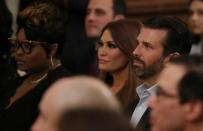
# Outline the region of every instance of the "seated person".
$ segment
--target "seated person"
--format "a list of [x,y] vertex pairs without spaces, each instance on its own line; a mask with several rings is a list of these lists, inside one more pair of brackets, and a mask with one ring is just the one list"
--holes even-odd
[[59,9],[50,3],[35,3],[22,11],[19,15],[19,22],[18,24],[19,28],[17,38],[9,38],[11,46],[11,53],[16,62],[18,69],[26,72],[26,75],[21,78],[16,80],[16,83],[10,83],[11,85],[6,89],[8,89],[3,97],[5,105],[1,114],[1,131],[27,131],[30,127],[36,117],[38,113],[38,104],[41,97],[43,93],[48,87],[52,83],[56,80],[62,77],[68,76],[71,74],[60,64],[60,60],[58,58],[59,49],[61,45],[60,41],[63,36],[63,27],[64,29],[63,17],[61,14]]
[[98,63],[98,67],[100,72],[100,76],[99,77],[110,86],[111,91],[117,96],[121,103],[124,109],[126,109],[127,112],[130,116],[133,111],[127,111],[127,107],[137,99],[138,97],[136,94],[135,87],[139,85],[138,83],[139,83],[138,79],[133,71],[133,67],[132,63],[133,59],[132,54],[133,50],[137,45],[137,37],[140,30],[141,24],[137,21],[124,20],[120,20],[108,24],[104,29],[102,32],[100,40],[97,44]]
[[203,131],[203,89],[202,91],[203,83],[203,56],[190,56],[188,57],[184,57],[172,60],[166,67],[163,71],[158,81],[156,95],[150,97],[149,102],[149,106],[151,109],[150,115],[151,129],[153,131]]

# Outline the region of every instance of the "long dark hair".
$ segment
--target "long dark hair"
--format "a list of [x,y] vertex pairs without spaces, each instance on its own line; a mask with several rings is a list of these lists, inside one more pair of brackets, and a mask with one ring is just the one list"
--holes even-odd
[[[124,108],[135,99],[136,99],[137,95],[136,97],[135,87],[136,87],[138,83],[137,78],[134,72],[133,73],[132,57],[132,53],[135,48],[137,44],[137,37],[139,33],[141,26],[140,22],[136,20],[120,20],[107,24],[109,25],[105,26],[101,34],[102,35],[105,30],[109,30],[114,40],[118,47],[124,55],[126,55],[129,60],[127,65],[128,71],[128,76],[125,76],[128,78],[122,89],[117,93],[117,96]],[[104,81],[109,85],[110,85],[110,87],[113,82],[114,81],[113,78],[109,72],[101,71],[100,72],[100,78]]]

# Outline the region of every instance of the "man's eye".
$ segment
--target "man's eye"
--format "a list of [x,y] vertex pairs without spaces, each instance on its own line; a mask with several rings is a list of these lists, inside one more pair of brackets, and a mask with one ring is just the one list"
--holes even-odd
[[107,46],[110,48],[117,48],[117,44],[116,46],[115,42],[109,41],[111,42],[107,42]]
[[194,11],[190,10],[188,12],[189,16],[192,16],[194,13]]
[[198,12],[196,12],[200,15],[203,15],[203,10],[198,10]]
[[89,15],[90,14],[90,10],[89,9],[86,13],[86,15]]
[[105,13],[105,11],[101,10],[96,10],[95,13],[95,15],[100,16],[104,15]]
[[147,43],[144,43],[144,47],[148,49],[153,49],[153,47]]

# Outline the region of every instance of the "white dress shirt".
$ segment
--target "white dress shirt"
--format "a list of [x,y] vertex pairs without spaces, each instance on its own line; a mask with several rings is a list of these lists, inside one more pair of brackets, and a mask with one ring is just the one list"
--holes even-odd
[[191,48],[190,55],[193,54],[202,54],[203,53],[202,50],[203,46],[202,48],[202,43],[200,42],[201,43],[193,44]]
[[134,128],[135,127],[136,127],[144,113],[147,109],[148,108],[147,101],[149,97],[150,96],[154,94],[156,90],[156,85],[154,85],[150,87],[148,87],[144,84],[141,85],[136,88],[137,95],[138,94],[140,100],[139,101],[139,102],[136,107],[131,118],[131,122]]

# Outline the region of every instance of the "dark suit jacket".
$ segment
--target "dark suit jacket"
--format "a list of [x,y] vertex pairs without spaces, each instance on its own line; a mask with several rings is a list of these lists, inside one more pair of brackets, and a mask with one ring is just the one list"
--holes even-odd
[[136,128],[137,131],[150,131],[150,127],[149,118],[150,111],[148,108],[143,115]]
[[[135,130],[138,131],[150,131],[149,115],[150,110],[148,109],[150,108],[148,108],[143,115],[137,126]],[[129,116],[133,116],[132,115],[135,109],[137,104],[138,104],[139,100],[138,98],[137,100],[136,100],[132,103],[130,104],[126,110],[126,111]]]

